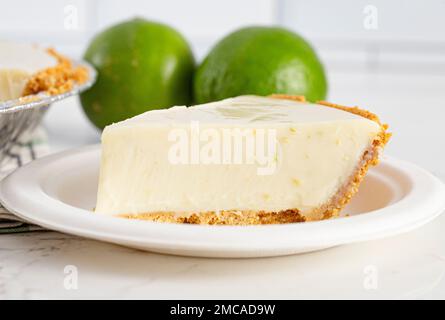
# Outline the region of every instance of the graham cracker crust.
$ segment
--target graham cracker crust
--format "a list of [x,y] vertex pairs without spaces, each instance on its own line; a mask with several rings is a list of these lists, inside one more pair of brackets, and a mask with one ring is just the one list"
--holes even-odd
[[[324,220],[337,217],[339,213],[349,202],[358,191],[361,183],[366,175],[369,168],[378,164],[379,158],[381,151],[391,138],[391,134],[387,132],[388,125],[382,124],[376,115],[368,111],[354,107],[343,106],[323,101],[317,103],[325,106],[349,112],[366,118],[379,124],[381,130],[370,146],[364,153],[355,171],[348,180],[332,198],[329,202],[313,212],[303,215],[297,208],[276,212],[254,211],[239,211],[239,210],[215,212],[200,212],[184,215],[168,212],[162,212],[146,213],[134,215],[119,215],[120,217],[157,222],[190,224],[213,225],[261,225],[295,223]],[[306,102],[305,97],[301,96],[279,95],[272,95],[271,98],[292,100],[300,102]]]
[[186,216],[182,216],[175,213],[166,212],[152,213],[147,213],[135,215],[120,215],[120,217],[131,219],[143,220],[155,222],[189,224],[214,225],[236,225],[240,226],[245,225],[257,225],[280,224],[304,222],[307,220],[296,209],[277,212],[249,211],[231,211],[211,212],[195,213]]
[[48,49],[47,52],[57,60],[57,64],[53,67],[47,68],[40,71],[33,75],[27,82],[23,92],[23,96],[33,95],[38,93],[45,92],[51,95],[58,95],[69,91],[73,89],[74,85],[85,83],[88,79],[88,72],[86,68],[81,66],[75,67],[70,59],[58,53],[53,49]]

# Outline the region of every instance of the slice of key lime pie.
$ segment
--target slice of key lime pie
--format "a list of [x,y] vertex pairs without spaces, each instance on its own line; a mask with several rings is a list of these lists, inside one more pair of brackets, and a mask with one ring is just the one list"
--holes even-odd
[[42,92],[46,92],[52,95],[62,93],[69,90],[77,83],[82,83],[86,81],[88,77],[87,71],[82,67],[75,67],[69,59],[57,53],[52,49],[44,49],[36,45],[12,43],[12,42],[0,41],[0,102],[11,100]]
[[317,104],[307,103],[303,98],[277,95],[270,97],[244,96],[192,107],[175,107],[165,110],[151,111],[127,120],[106,127],[102,135],[102,153],[96,213],[100,214],[162,222],[241,225],[301,222],[326,219],[336,216],[356,192],[370,165],[376,164],[380,153],[390,136],[377,117],[367,111],[322,102]]

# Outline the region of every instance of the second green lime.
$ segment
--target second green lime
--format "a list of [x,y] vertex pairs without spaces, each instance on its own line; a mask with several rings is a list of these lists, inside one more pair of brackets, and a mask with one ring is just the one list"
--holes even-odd
[[300,36],[288,30],[278,27],[247,27],[239,30],[222,39],[211,51],[199,67],[195,75],[194,86],[195,102],[203,103],[246,94],[268,95],[275,93],[281,94],[304,95],[310,101],[322,100],[326,98],[327,90],[327,81],[323,66],[312,47]]

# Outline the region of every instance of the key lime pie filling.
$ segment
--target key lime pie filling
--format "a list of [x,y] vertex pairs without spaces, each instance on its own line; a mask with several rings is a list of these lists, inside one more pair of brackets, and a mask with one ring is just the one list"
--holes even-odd
[[321,220],[336,217],[357,191],[370,166],[377,164],[382,150],[390,138],[386,125],[382,124],[376,115],[356,107],[346,107],[325,102],[309,103],[302,97],[279,95],[269,97],[243,96],[191,107],[174,107],[169,109],[150,111],[130,119],[106,127],[102,135],[102,151],[96,210],[96,214],[162,222],[219,225],[248,225],[289,223]]
[[51,95],[57,95],[68,91],[72,89],[74,85],[86,82],[88,78],[88,72],[84,67],[74,66],[71,60],[58,53],[53,49],[44,49],[36,45],[22,44],[4,41],[0,41],[0,102],[4,101],[13,100],[44,92]]

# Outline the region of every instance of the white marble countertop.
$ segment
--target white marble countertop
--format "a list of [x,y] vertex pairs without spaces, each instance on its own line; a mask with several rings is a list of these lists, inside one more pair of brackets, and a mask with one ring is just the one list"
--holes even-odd
[[[445,299],[445,214],[422,228],[406,234],[382,240],[344,246],[309,254],[267,259],[211,259],[176,257],[149,253],[54,232],[44,232],[8,235],[0,235],[0,299],[79,298],[187,299],[202,298],[240,299],[349,298],[422,298]],[[426,168],[445,181],[445,129],[443,125],[445,116],[445,76],[432,76],[346,75],[338,74],[331,77],[332,101],[345,104],[359,103],[377,113],[390,124],[395,135],[387,151],[391,155],[414,162]],[[99,134],[85,119],[75,99],[52,106],[45,120],[52,149],[56,151],[98,142]],[[73,277],[77,277],[77,286],[73,285]]]

